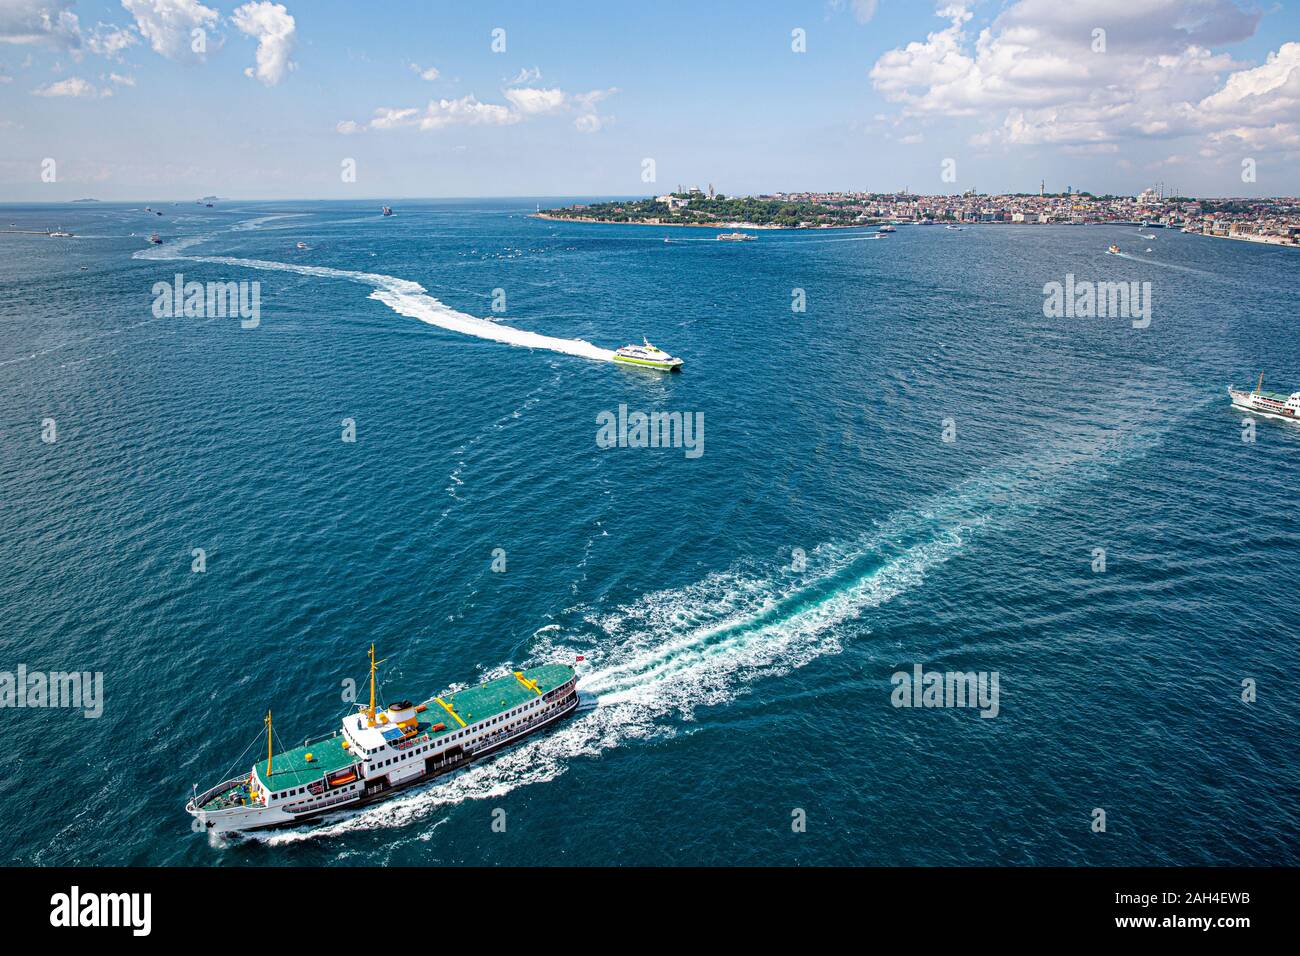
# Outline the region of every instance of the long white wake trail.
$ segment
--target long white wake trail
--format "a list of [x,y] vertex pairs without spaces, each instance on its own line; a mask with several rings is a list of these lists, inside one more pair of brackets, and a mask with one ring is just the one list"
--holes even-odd
[[[581,687],[599,696],[599,707],[486,762],[377,806],[350,812],[311,828],[253,836],[257,840],[277,844],[416,825],[422,833],[450,807],[471,800],[495,799],[519,787],[551,781],[564,773],[578,757],[593,756],[628,743],[677,733],[681,721],[693,721],[700,708],[718,706],[747,693],[757,683],[841,651],[845,643],[870,633],[870,612],[923,585],[925,580],[991,530],[1013,528],[1076,486],[1105,479],[1118,464],[1150,453],[1177,422],[1172,418],[1151,420],[1145,394],[1149,381],[1132,395],[1120,395],[1101,422],[1075,429],[1047,447],[982,473],[917,508],[904,510],[857,539],[821,545],[808,554],[806,571],[746,561],[685,587],[652,593],[615,609],[578,610],[579,628],[551,625],[537,632],[528,656],[533,661],[573,661],[576,653],[587,656]],[[505,665],[483,677],[503,676],[511,669]],[[1189,394],[1185,409],[1198,405]]]
[[383,303],[397,313],[446,330],[516,346],[553,351],[598,361],[613,361],[614,352],[580,339],[559,338],[516,328],[454,310],[429,294],[419,283],[389,275],[273,261],[221,256],[180,255],[182,249],[206,239],[196,237],[136,253],[135,259],[181,260],[352,281],[372,288],[369,298]]

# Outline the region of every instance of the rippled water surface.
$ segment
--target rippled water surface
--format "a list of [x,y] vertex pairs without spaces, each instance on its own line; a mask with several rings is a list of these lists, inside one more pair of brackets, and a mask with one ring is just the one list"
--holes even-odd
[[[134,205],[0,206],[4,227],[72,229],[75,239],[0,234],[0,669],[103,671],[105,711],[96,721],[67,710],[1,709],[9,768],[0,781],[8,860],[21,863],[257,865],[288,863],[1125,864],[1300,863],[1300,709],[1293,685],[1298,639],[1300,426],[1259,418],[1250,443],[1224,389],[1266,372],[1266,389],[1300,389],[1298,252],[1164,232],[1146,242],[1133,227],[907,227],[873,242],[869,231],[767,232],[751,243],[715,243],[712,231],[557,223],[530,218],[533,201],[408,202],[385,220],[370,203],[164,205],[161,219]],[[385,697],[424,696],[533,663],[576,659],[600,707],[485,764],[319,826],[217,844],[191,832],[183,801],[241,759],[270,706],[286,746],[333,728],[375,641]],[[917,664],[933,670],[999,672],[999,711],[893,708],[891,674]],[[1044,317],[1044,282],[1150,281],[1153,322]],[[185,281],[260,281],[260,326],[245,330],[237,318],[155,318],[153,285]],[[597,417],[620,407],[704,415],[703,455],[676,448],[600,448]],[[681,376],[613,366],[608,351],[645,336],[686,360]],[[207,571],[192,573],[192,549],[206,549]],[[1106,833],[1091,833],[1094,807],[1106,810]],[[57,441],[41,442],[43,419],[56,421]]]

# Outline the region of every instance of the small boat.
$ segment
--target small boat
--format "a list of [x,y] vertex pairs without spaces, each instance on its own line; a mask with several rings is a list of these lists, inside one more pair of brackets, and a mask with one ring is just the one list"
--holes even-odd
[[1152,253],[1153,251],[1154,250],[1150,247],[1145,248],[1145,253]]
[[152,233],[149,237],[149,242],[153,244],[162,244],[163,240],[157,233]]
[[296,249],[304,250],[309,248],[305,242],[298,241],[296,245]]
[[964,227],[956,225],[950,224],[946,226],[946,229],[954,231],[962,231]]
[[683,363],[681,359],[672,356],[651,344],[643,338],[644,345],[629,344],[617,350],[614,354],[614,362],[672,372],[680,372]]
[[717,234],[716,239],[719,241],[751,241],[756,237],[740,232],[734,232],[730,233]]
[[1120,247],[1116,244],[1112,243],[1106,251],[1107,254],[1116,255],[1120,255],[1121,253]]
[[386,217],[393,215],[393,211],[390,206],[384,205],[382,208],[382,215]]

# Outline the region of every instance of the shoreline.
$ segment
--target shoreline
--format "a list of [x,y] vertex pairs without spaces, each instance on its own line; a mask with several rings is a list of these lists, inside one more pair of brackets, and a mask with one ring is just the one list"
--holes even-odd
[[765,225],[736,222],[714,223],[673,223],[638,221],[622,221],[587,217],[565,216],[555,216],[540,212],[527,214],[527,218],[534,218],[558,222],[580,222],[596,224],[617,225],[659,226],[667,228],[748,229],[770,231],[803,231],[808,232],[832,229],[873,228],[886,223],[885,219],[876,223],[810,226],[811,227]]
[[[838,229],[873,229],[886,224],[918,226],[922,223],[891,223],[887,220],[862,224],[826,225],[805,227],[797,226],[792,227],[732,222],[711,224],[699,223],[673,223],[638,221],[621,221],[589,217],[555,216],[535,211],[526,217],[556,222],[574,222],[605,225],[658,226],[667,228],[746,229],[769,231],[794,231],[811,232]],[[1063,226],[1132,226],[1134,223],[1105,221],[1078,223],[1065,222],[1053,223],[1018,223],[1003,221],[950,223],[937,221],[923,225],[938,226],[957,225],[963,228],[978,226],[1015,226],[1028,227],[1048,225]],[[1270,238],[1249,238],[1241,236],[1207,234],[1198,232],[1182,233],[1181,229],[1169,227],[1159,227],[1180,233],[1199,237],[1221,239],[1286,248],[1300,248],[1300,243],[1290,243]]]
[[1275,237],[1250,237],[1242,235],[1218,235],[1211,233],[1192,232],[1186,234],[1204,238],[1219,239],[1250,243],[1256,245],[1263,245],[1295,249],[1300,248],[1300,243],[1287,242]]

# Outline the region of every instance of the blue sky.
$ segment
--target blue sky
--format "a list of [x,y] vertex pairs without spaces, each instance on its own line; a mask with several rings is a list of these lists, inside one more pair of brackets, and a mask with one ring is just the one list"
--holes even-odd
[[[1008,191],[1074,188],[1132,193],[1157,182],[1202,195],[1281,195],[1300,190],[1300,5],[1221,0],[1012,0],[933,4],[918,0],[837,0],[803,3],[507,3],[173,0],[0,0],[0,200],[191,198],[209,193],[238,198],[393,198],[428,196],[644,194],[709,182],[728,194],[807,189],[910,189],[915,192]],[[56,182],[41,181],[42,160],[56,160]],[[1242,159],[1254,160],[1255,182],[1242,182]],[[944,159],[955,159],[956,181],[941,179]],[[645,158],[654,159],[656,182],[642,182]],[[806,53],[792,50],[795,29],[804,30]],[[340,176],[346,159],[355,160],[355,183]],[[203,31],[204,50],[192,49],[195,26]],[[492,49],[497,28],[504,30],[504,52]]]

